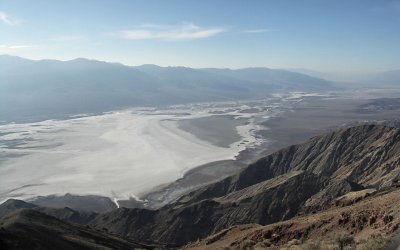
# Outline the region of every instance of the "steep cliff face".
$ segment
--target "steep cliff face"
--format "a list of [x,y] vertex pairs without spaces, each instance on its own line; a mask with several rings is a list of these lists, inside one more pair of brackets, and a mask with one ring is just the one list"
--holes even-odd
[[393,180],[397,179],[400,173],[400,129],[371,125],[340,130],[326,135],[313,138],[307,142],[289,147],[263,158],[252,164],[240,173],[191,193],[181,198],[175,203],[154,211],[149,211],[141,209],[120,209],[99,216],[90,223],[98,227],[105,227],[114,232],[134,238],[149,239],[162,243],[167,243],[179,245],[192,241],[233,225],[251,223],[255,223],[263,225],[288,219],[311,210],[315,206],[322,204],[351,191],[356,191],[369,187],[380,188],[392,185]]

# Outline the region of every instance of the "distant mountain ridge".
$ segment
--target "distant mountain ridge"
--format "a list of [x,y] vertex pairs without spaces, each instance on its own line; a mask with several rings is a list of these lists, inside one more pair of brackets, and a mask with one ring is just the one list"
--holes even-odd
[[335,88],[331,83],[325,80],[289,71],[263,68],[250,68],[237,70],[219,69],[197,69],[182,67],[162,67],[154,65],[145,65],[134,67],[124,65],[80,58],[68,61],[46,60],[35,61],[13,56],[0,55],[0,121],[16,120],[32,116],[45,116],[109,111],[115,109],[134,106],[152,106],[212,101],[222,101],[264,97],[275,92],[290,90],[297,91],[317,91],[330,90]]
[[394,70],[382,72],[374,75],[370,77],[369,81],[377,83],[381,83],[388,84],[395,86],[399,86],[400,84],[400,69],[398,70]]
[[289,68],[288,70],[292,72],[296,72],[311,76],[313,77],[325,79],[329,81],[335,82],[339,85],[343,85],[343,83],[354,83],[347,87],[350,87],[351,85],[358,86],[368,86],[377,88],[382,87],[399,87],[400,83],[400,69],[391,70],[374,72],[337,72],[321,72],[308,69],[300,68]]

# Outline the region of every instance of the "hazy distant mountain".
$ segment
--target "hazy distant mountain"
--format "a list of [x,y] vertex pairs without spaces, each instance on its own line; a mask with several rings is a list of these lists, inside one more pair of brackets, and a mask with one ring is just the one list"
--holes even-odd
[[289,71],[263,68],[250,68],[237,70],[221,69],[195,69],[183,67],[161,67],[154,65],[144,65],[136,67],[131,67],[116,63],[110,63],[79,58],[71,61],[44,60],[36,61],[13,56],[3,55],[0,58],[0,121],[24,119],[30,117],[43,118],[87,112],[102,112],[122,107],[137,106],[148,106],[209,101],[233,100],[262,97],[276,91],[289,90],[311,91],[331,89],[332,85],[328,81]]
[[400,86],[400,70],[393,70],[391,71],[387,71],[379,73],[374,75],[369,78],[369,81],[375,83],[380,83],[398,86]]
[[338,73],[328,72],[324,72],[313,70],[302,68],[289,68],[288,71],[295,72],[313,77],[325,79],[329,81],[336,81],[334,82],[341,81],[352,81],[358,77],[353,75],[354,74]]
[[320,78],[312,77],[308,75],[289,71],[280,69],[258,68],[245,68],[243,69],[234,70],[228,69],[202,69],[202,71],[207,72],[211,72],[218,75],[228,76],[234,78],[246,81],[267,84],[273,84],[277,87],[287,89],[310,90],[322,90],[327,89],[329,85],[328,81],[324,80]]
[[305,69],[288,69],[292,72],[297,72],[303,74],[314,77],[326,79],[330,81],[337,82],[350,82],[357,83],[363,85],[377,87],[382,87],[382,83],[385,86],[400,86],[400,70],[396,70],[386,71],[375,73],[371,73],[363,72],[365,73],[357,72],[359,73],[353,72],[336,72],[338,73],[330,72],[321,72]]

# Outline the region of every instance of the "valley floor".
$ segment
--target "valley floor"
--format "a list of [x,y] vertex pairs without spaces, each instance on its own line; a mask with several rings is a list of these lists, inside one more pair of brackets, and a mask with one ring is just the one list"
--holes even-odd
[[185,105],[164,109],[148,109],[117,112],[101,115],[54,121],[50,120],[36,123],[0,125],[0,199],[4,201],[8,198],[31,199],[37,196],[72,194],[79,195],[97,195],[120,201],[119,205],[127,207],[146,207],[155,208],[169,203],[190,191],[238,172],[248,164],[263,156],[289,145],[302,142],[311,137],[337,128],[366,123],[383,123],[398,119],[400,108],[391,104],[390,99],[381,102],[372,98],[375,93],[354,97],[342,93],[325,95],[315,94],[295,93],[262,101],[227,103],[212,103],[189,106]]

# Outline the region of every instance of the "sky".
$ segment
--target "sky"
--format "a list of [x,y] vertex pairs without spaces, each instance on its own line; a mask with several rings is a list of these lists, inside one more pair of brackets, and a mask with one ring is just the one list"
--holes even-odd
[[270,0],[117,0],[0,0],[0,54],[9,54],[34,59],[51,59],[68,60],[80,57],[121,63],[129,65],[154,64],[165,66],[184,66],[197,68],[208,67],[228,68],[261,67],[296,69],[307,69],[325,72],[373,72],[400,69],[400,0]]

